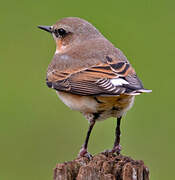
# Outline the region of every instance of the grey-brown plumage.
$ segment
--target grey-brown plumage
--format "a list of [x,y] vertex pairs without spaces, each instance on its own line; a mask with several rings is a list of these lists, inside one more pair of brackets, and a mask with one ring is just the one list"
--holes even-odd
[[135,71],[125,56],[120,50],[116,48],[93,26],[88,22],[79,18],[74,18],[65,18],[59,21],[54,25],[49,27],[43,26],[38,27],[52,33],[52,34],[56,42],[56,51],[52,60],[48,68],[46,81],[48,86],[56,90],[58,95],[63,102],[72,109],[80,111],[90,122],[90,126],[84,146],[79,155],[85,155],[87,152],[87,145],[90,134],[96,120],[105,119],[109,117],[118,117],[118,122],[116,132],[116,140],[114,144],[113,151],[120,152],[120,148],[119,143],[120,137],[120,120],[123,115],[132,105],[134,101],[134,96],[144,92],[150,92],[150,90],[145,90]]

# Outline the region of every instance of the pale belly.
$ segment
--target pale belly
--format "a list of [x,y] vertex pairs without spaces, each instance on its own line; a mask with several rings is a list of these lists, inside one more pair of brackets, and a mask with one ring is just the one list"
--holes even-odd
[[98,118],[95,120],[102,120],[106,119],[110,117],[120,117],[124,114],[132,107],[134,100],[134,96],[125,95],[115,96],[99,96],[95,97],[91,96],[83,96],[71,94],[70,93],[60,92],[57,91],[57,93],[59,97],[63,102],[66,105],[70,108],[72,109],[81,112],[88,120],[92,119],[94,114],[99,114]]
[[57,94],[64,104],[66,105],[73,110],[79,111],[83,113],[95,113],[97,110],[98,103],[95,100],[95,99],[90,96],[81,96],[68,93],[57,91]]

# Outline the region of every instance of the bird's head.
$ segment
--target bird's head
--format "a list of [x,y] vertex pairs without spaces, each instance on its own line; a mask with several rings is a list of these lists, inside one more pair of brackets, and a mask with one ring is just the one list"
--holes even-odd
[[77,43],[81,43],[86,40],[97,38],[103,35],[91,24],[88,22],[82,19],[73,17],[67,17],[69,18],[64,18],[55,23],[53,26],[38,26],[39,28],[48,32],[52,34],[54,39],[55,39],[57,48],[56,51],[57,52],[59,53],[64,51],[64,49],[72,45],[74,45]]

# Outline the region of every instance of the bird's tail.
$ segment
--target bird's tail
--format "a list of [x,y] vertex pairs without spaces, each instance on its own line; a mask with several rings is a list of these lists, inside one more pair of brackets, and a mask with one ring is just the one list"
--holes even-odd
[[151,93],[152,91],[153,90],[143,89],[137,89],[139,90],[135,90],[129,93],[129,95],[140,95],[142,93]]

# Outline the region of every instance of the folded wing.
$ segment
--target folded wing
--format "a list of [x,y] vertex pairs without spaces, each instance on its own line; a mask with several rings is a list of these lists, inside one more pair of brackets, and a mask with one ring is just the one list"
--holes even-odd
[[144,89],[142,84],[131,65],[130,65],[128,61],[118,61],[118,60],[107,55],[105,63],[98,64],[94,66],[74,72],[66,71],[63,72],[55,70],[51,71],[47,74],[47,85],[52,88],[59,91],[69,92],[74,94],[83,95],[115,95],[126,94],[135,95],[139,94],[143,92],[152,92],[149,90]]

